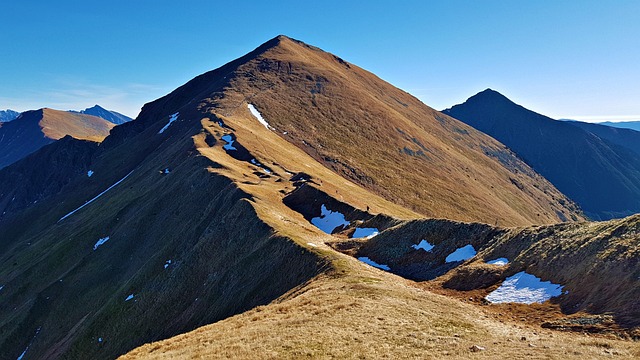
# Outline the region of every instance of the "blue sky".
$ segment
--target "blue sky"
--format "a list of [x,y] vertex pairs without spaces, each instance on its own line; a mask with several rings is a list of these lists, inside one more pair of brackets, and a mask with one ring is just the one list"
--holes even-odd
[[483,1],[479,0],[459,1],[216,1],[113,0],[106,2],[15,0],[0,3],[0,109],[12,108],[20,111],[37,108],[80,109],[97,104],[135,117],[143,104],[162,96],[200,73],[213,69],[246,53],[278,34],[284,34],[329,51],[376,74],[385,80],[413,94],[429,105],[440,110],[462,101],[485,88],[497,90],[523,106],[556,118],[566,117],[587,120],[640,120],[640,1]]

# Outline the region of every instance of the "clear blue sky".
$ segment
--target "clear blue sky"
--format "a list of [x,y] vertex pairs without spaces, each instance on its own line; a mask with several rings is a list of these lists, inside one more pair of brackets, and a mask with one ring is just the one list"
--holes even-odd
[[246,53],[277,34],[284,34],[332,52],[413,94],[429,105],[440,110],[455,104],[488,87],[495,89],[518,103],[549,116],[596,120],[640,119],[640,1],[480,1],[355,1],[195,1],[133,0],[123,1],[8,0],[0,2],[0,109],[12,108],[20,111],[37,108],[82,109],[96,103],[134,117],[142,105],[167,93],[200,73],[213,69]]

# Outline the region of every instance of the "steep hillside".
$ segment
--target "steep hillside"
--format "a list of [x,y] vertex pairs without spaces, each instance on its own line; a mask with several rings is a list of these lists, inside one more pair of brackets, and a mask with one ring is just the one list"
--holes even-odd
[[[277,38],[266,44],[273,47],[239,67],[234,76],[229,75],[229,85],[221,99],[204,92],[209,98],[204,108],[220,116],[248,115],[247,107],[250,103],[282,136],[337,173],[382,196],[427,216],[513,225],[554,222],[580,218],[573,204],[501,144],[481,133],[428,107],[412,96],[379,79],[374,75],[331,54],[286,38]],[[211,72],[184,86],[189,87],[214,76]],[[170,96],[183,96],[180,88]]]
[[0,169],[21,159],[48,144],[69,135],[77,139],[100,142],[107,136],[114,125],[106,120],[92,116],[49,109],[44,109],[24,112],[15,120],[0,127]]
[[575,121],[570,122],[570,123],[605,140],[609,142],[626,148],[640,155],[640,131],[633,130],[625,128],[620,128],[598,124]]
[[519,106],[495,91],[488,89],[468,99],[464,104],[456,105],[444,112],[492,136],[506,145],[528,164],[554,184],[557,188],[578,204],[588,216],[594,219],[607,219],[626,216],[640,211],[640,155],[628,149],[594,133],[582,129],[569,122],[557,121]]
[[98,105],[94,105],[93,107],[85,109],[80,111],[80,113],[90,115],[96,116],[104,119],[117,125],[118,125],[134,120],[127,116],[114,111],[107,110]]
[[[0,186],[0,201],[6,212],[0,220],[0,263],[9,265],[0,268],[0,346],[2,358],[113,358],[144,344],[184,333],[217,321],[212,330],[194,330],[211,338],[188,337],[199,346],[177,349],[169,339],[168,348],[184,357],[233,355],[239,357],[339,356],[341,350],[363,357],[371,349],[381,356],[416,356],[432,344],[437,355],[468,356],[471,344],[493,346],[485,357],[503,354],[524,357],[529,354],[526,343],[508,344],[522,336],[533,339],[537,357],[572,355],[565,346],[588,355],[602,354],[603,348],[580,335],[553,333],[509,321],[507,331],[499,318],[478,318],[478,307],[420,289],[419,284],[372,269],[326,245],[376,231],[384,234],[424,216],[421,212],[506,223],[558,222],[560,215],[580,217],[567,199],[496,141],[450,118],[442,116],[370,74],[327,53],[280,36],[243,57],[191,81],[166,96],[144,106],[137,120],[115,127],[98,147],[70,137],[49,145],[1,172],[0,177],[47,175],[53,180]],[[630,357],[639,353],[637,343],[603,339],[605,348]],[[326,77],[322,92],[300,92],[306,78]],[[411,191],[424,185],[434,202],[422,206]],[[392,106],[387,97],[404,94],[411,103]],[[377,144],[358,149],[365,135]],[[145,356],[163,347],[150,344],[141,354]],[[427,163],[451,177],[439,179]],[[382,158],[378,168],[365,155]],[[416,184],[405,184],[403,178],[415,179]],[[291,117],[283,110],[289,101]],[[329,141],[341,133],[343,141]],[[386,129],[387,122],[401,129]],[[363,113],[359,116],[351,112],[354,107]],[[372,101],[356,103],[358,97]]]

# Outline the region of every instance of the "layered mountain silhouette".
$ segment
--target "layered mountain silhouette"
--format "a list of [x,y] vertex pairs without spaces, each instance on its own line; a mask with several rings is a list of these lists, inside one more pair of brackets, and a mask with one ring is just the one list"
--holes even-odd
[[640,158],[637,152],[636,134],[595,125],[558,121],[534,112],[514,103],[496,91],[488,89],[471,97],[464,103],[442,111],[492,136],[506,145],[528,164],[554,184],[557,188],[578,204],[592,219],[608,219],[629,215],[640,211]]
[[640,131],[640,121],[625,121],[621,122],[602,122],[598,124],[602,125],[619,128],[637,130],[635,131]]
[[[503,327],[497,319],[479,319],[476,307],[419,289],[414,282],[374,269],[347,255],[361,233],[395,234],[401,242],[418,218],[433,217],[521,226],[524,234],[547,234],[565,219],[583,220],[582,214],[572,202],[501,143],[455,119],[438,112],[372,74],[336,56],[281,35],[234,61],[197,77],[162,98],[145,105],[136,120],[115,127],[100,145],[68,137],[47,146],[0,171],[0,263],[10,265],[0,268],[0,347],[7,358],[114,358],[148,342],[166,339],[214,322],[217,339],[193,346],[207,330],[185,335],[179,344],[149,345],[128,356],[184,356],[286,357],[359,354],[384,345],[410,339],[416,329],[434,329],[436,337],[468,332],[474,341],[481,335],[493,342],[508,343],[505,331],[487,333],[487,327]],[[431,229],[437,235],[454,223],[480,248],[508,251],[513,259],[536,243],[551,257],[560,253],[562,246],[540,241],[544,236],[482,237],[484,228],[494,235],[508,230],[500,227],[443,220]],[[555,276],[540,262],[524,257],[503,274],[526,268],[540,276]],[[424,342],[411,342],[388,351],[390,357],[424,355]],[[618,296],[616,306],[593,308],[594,313],[611,312],[626,319],[634,311],[620,312],[630,297]],[[636,225],[629,221],[609,233],[612,246]],[[603,256],[603,267],[629,265]],[[585,337],[561,337],[568,344],[581,345]],[[331,341],[356,333],[361,341]],[[561,226],[588,229],[592,224],[581,222]],[[590,310],[587,303],[579,303],[571,312]],[[383,257],[394,252],[382,250],[368,255]],[[575,297],[561,299],[562,304],[577,304]],[[616,247],[624,256],[635,248]],[[371,328],[372,320],[388,325]],[[489,285],[498,286],[502,273]],[[429,234],[417,231],[410,239]]]
[[83,114],[91,115],[99,117],[118,125],[134,120],[127,116],[114,111],[108,110],[98,105],[93,105],[95,106],[79,111],[79,112]]
[[8,122],[13,120],[18,117],[20,113],[19,112],[8,109],[6,110],[0,110],[0,123],[4,122]]
[[114,124],[98,117],[44,108],[44,109],[24,112],[16,119],[0,127],[0,169],[17,161],[34,152],[42,147],[68,135],[78,139],[100,142],[108,135]]

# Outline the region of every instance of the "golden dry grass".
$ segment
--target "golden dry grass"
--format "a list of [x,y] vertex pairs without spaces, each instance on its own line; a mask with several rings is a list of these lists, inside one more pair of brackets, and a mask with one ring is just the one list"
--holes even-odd
[[[408,281],[363,265],[351,258],[342,259],[349,269],[349,275],[325,275],[283,297],[277,302],[164,341],[145,345],[120,358],[123,359],[180,359],[207,358],[277,359],[284,358],[345,358],[349,359],[380,358],[499,358],[528,359],[592,358],[615,354],[623,358],[640,357],[640,344],[631,342],[574,334],[562,333],[531,327],[521,323],[497,320],[478,307],[413,287]],[[474,345],[485,347],[485,351],[475,353],[468,350]]]
[[45,108],[43,111],[43,117],[40,122],[40,126],[46,137],[56,140],[61,139],[68,134],[77,139],[98,142],[103,141],[106,136],[108,136],[110,131],[115,125],[108,121],[95,116],[56,110]]

